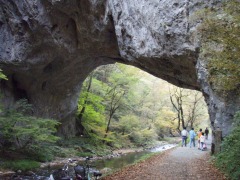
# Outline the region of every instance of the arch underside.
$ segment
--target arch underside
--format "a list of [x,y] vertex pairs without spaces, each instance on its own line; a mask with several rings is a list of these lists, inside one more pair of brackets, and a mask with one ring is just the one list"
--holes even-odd
[[228,97],[221,97],[214,92],[208,82],[207,71],[202,64],[199,58],[199,41],[196,35],[196,28],[199,22],[190,22],[189,20],[196,10],[209,6],[215,5],[216,2],[200,0],[178,1],[151,1],[151,2],[135,0],[128,1],[124,0],[116,0],[108,1],[104,0],[94,1],[90,0],[82,1],[47,0],[41,1],[8,1],[0,0],[0,59],[1,67],[10,80],[1,82],[1,87],[4,91],[6,105],[9,105],[19,98],[27,98],[34,106],[34,113],[39,116],[55,118],[62,122],[61,134],[67,134],[74,131],[74,116],[82,83],[89,73],[101,65],[119,62],[135,66],[155,76],[163,79],[178,86],[202,91],[208,105],[212,126],[222,128],[224,136],[231,131],[232,118],[239,106],[239,97],[234,96]]

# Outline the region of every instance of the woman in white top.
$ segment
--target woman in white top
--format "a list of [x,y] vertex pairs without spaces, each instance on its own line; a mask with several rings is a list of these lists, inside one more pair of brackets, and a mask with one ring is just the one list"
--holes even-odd
[[201,149],[203,152],[203,148],[205,143],[205,137],[203,132],[201,136],[200,137]]

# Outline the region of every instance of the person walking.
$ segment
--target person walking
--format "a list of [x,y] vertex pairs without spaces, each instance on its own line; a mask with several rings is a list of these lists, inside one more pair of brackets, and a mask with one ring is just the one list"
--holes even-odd
[[202,129],[200,129],[197,134],[198,136],[198,148],[199,150],[201,145],[200,144],[200,138],[202,134]]
[[205,142],[205,137],[203,132],[201,136],[200,136],[201,150],[203,151],[204,150]]
[[205,133],[206,140],[208,140],[208,136],[209,132],[208,128],[206,126]]
[[183,126],[183,130],[181,131],[182,141],[182,148],[184,144],[186,148],[187,140],[188,133],[185,126],[184,128]]
[[196,134],[194,130],[194,128],[192,128],[192,131],[191,129],[189,133],[190,139],[190,148],[192,147],[192,143],[194,148],[195,146],[195,140]]

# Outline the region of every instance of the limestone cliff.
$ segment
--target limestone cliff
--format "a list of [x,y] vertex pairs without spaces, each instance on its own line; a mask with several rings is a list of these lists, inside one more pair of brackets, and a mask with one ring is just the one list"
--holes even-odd
[[59,132],[66,135],[74,134],[74,115],[81,84],[89,73],[95,68],[100,65],[119,62],[136,66],[154,75],[178,86],[199,90],[202,90],[209,106],[209,111],[213,127],[218,127],[222,129],[225,136],[231,129],[232,117],[239,105],[239,97],[219,97],[207,82],[207,71],[202,64],[202,60],[199,57],[199,40],[196,35],[196,27],[201,22],[189,22],[190,17],[199,9],[217,5],[221,0],[212,0],[208,1],[202,0],[153,0],[149,1],[143,0],[73,0],[69,1],[63,0],[0,0],[0,57],[1,67],[8,76],[9,80],[1,83],[2,88],[9,103],[20,98],[26,98],[34,105],[35,115],[59,119],[63,124]]

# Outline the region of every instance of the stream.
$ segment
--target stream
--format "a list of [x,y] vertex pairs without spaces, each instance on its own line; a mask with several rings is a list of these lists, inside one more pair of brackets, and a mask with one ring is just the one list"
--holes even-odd
[[[95,161],[91,160],[90,165],[94,167],[95,170],[98,170],[103,173],[103,176],[110,173],[118,170],[139,160],[144,156],[147,154],[153,153],[160,152],[170,149],[176,146],[176,144],[167,144],[149,150],[145,150],[140,152],[133,152],[125,154],[120,155],[115,157],[102,159],[94,160]],[[27,177],[23,177],[23,180],[48,180],[52,172],[63,167],[63,165],[58,165],[60,166],[54,166],[46,168],[42,168],[34,172],[35,176]],[[74,174],[74,170],[72,166],[69,166],[69,175],[73,177],[75,173]],[[85,163],[80,161],[76,163],[81,165]]]
[[169,144],[167,145],[166,145],[155,148],[152,149],[139,152],[135,152],[124,154],[118,157],[116,157],[109,159],[103,159],[94,161],[94,165],[95,165],[97,169],[101,170],[102,169],[107,169],[111,171],[115,171],[124,167],[125,166],[132,164],[140,159],[147,154],[164,151],[172,148],[176,146],[177,145]]

